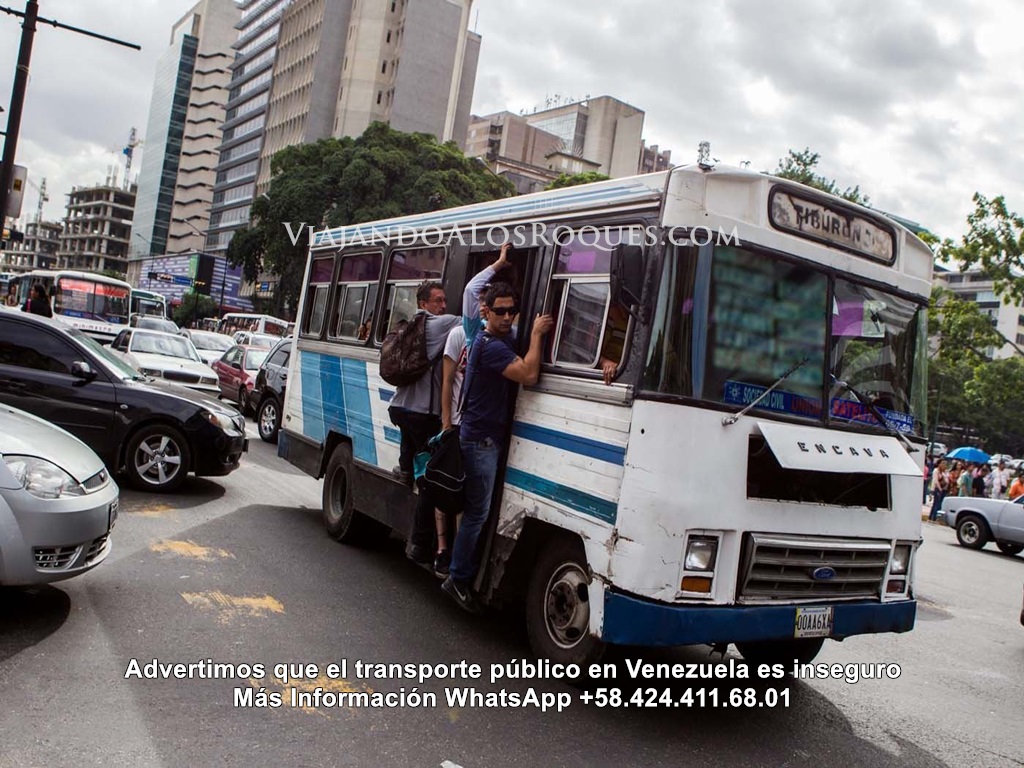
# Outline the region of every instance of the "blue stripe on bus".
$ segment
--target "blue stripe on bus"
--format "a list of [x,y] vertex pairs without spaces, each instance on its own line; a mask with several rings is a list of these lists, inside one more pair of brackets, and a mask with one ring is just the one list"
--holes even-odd
[[586,203],[617,201],[625,202],[638,198],[657,195],[657,191],[640,182],[595,190],[584,190],[556,197],[546,197],[542,199],[528,199],[512,202],[504,200],[499,203],[468,210],[457,209],[449,212],[434,213],[389,223],[377,222],[351,227],[341,227],[316,233],[314,237],[314,245],[331,244],[336,245],[339,238],[352,239],[354,235],[372,236],[374,232],[387,233],[393,229],[397,231],[461,222],[470,223],[477,219],[500,214],[507,216],[518,215],[531,211],[549,212],[553,209]]
[[314,441],[322,442],[326,435],[321,389],[320,355],[311,354],[301,354],[300,359],[301,364],[300,373],[300,378],[302,390],[302,410],[304,435]]
[[332,430],[344,434],[348,434],[345,399],[342,384],[340,358],[335,356],[318,354],[320,361],[322,402],[322,409],[325,427],[328,431]]
[[394,396],[395,392],[381,388],[378,390],[380,399],[385,402],[390,402]]
[[384,436],[386,441],[400,446],[401,438],[400,431],[396,428],[385,426],[384,428]]
[[348,433],[353,439],[353,453],[355,458],[373,465],[377,465],[377,455],[371,411],[369,386],[365,361],[341,358],[342,387],[345,401],[345,410]]
[[625,448],[591,439],[558,431],[548,428],[516,421],[513,426],[512,434],[523,439],[544,444],[560,449],[624,467]]
[[568,507],[574,510],[611,524],[615,523],[617,516],[617,503],[605,500],[584,492],[565,486],[513,467],[506,468],[505,482],[509,485]]

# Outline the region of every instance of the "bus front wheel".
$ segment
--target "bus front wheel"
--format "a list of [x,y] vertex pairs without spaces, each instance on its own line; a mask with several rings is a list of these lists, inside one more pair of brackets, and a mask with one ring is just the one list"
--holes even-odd
[[370,546],[387,538],[390,529],[380,523],[355,510],[353,500],[353,465],[351,447],[347,444],[340,444],[333,450],[325,473],[322,500],[324,522],[328,534],[337,541],[356,546]]
[[745,660],[750,664],[783,664],[788,670],[794,661],[802,664],[811,662],[817,655],[823,646],[824,638],[795,638],[784,640],[736,643],[736,647]]
[[557,663],[585,665],[597,661],[604,652],[604,643],[589,634],[590,611],[589,592],[590,579],[584,553],[579,543],[568,538],[559,538],[550,542],[541,552],[531,576],[527,593],[526,608],[527,633],[531,647],[537,656]]

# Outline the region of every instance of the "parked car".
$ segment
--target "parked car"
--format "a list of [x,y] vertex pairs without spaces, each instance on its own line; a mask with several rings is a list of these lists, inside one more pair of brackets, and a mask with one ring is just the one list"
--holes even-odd
[[201,391],[217,395],[219,391],[216,372],[204,362],[191,342],[177,334],[129,328],[121,331],[111,344],[111,348],[128,356],[128,361],[144,374],[174,382]]
[[262,440],[269,443],[276,443],[280,426],[282,407],[284,403],[289,361],[293,340],[288,338],[280,341],[269,353],[257,374],[251,398],[256,410],[256,420],[258,432]]
[[119,490],[99,456],[80,440],[64,430],[26,412],[0,404],[0,586],[50,583],[79,575],[99,565],[111,552],[110,533],[117,518]]
[[226,475],[236,469],[247,446],[243,417],[211,396],[140,374],[112,352],[75,329],[38,316],[21,313],[0,314],[0,403],[24,410],[67,430],[95,451],[111,472],[124,470],[130,484],[143,490],[172,491],[181,485],[190,471],[200,476]]
[[257,372],[267,356],[270,350],[237,345],[227,350],[220,359],[215,362],[211,366],[218,376],[221,396],[236,402],[243,415],[249,412],[251,405],[251,395]]
[[948,451],[947,447],[944,443],[938,442],[929,442],[927,448],[927,455],[930,457],[944,457]]
[[245,345],[267,349],[271,349],[276,343],[280,341],[280,337],[265,334],[261,334],[248,331],[238,331],[233,334],[234,343],[238,345]]
[[183,330],[178,334],[190,340],[205,364],[210,365],[221,358],[225,352],[235,344],[234,340],[229,335],[212,332],[197,330]]
[[989,463],[992,467],[996,467],[1001,462],[1007,466],[1013,468],[1013,462],[1016,460],[1011,455],[1005,454],[995,454],[990,457]]
[[947,524],[955,529],[958,541],[962,546],[980,550],[990,541],[994,541],[999,549],[1007,555],[1015,555],[1024,550],[1024,495],[1012,501],[979,497],[950,497],[945,498],[942,507]]
[[141,329],[160,331],[170,333],[179,333],[179,328],[176,323],[168,319],[153,315],[144,315],[136,313],[131,316],[129,326]]

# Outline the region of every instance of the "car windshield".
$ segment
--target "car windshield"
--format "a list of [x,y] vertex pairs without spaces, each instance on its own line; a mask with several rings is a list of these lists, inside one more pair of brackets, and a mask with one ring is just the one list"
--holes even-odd
[[250,346],[269,349],[273,347],[281,338],[265,335],[253,334],[251,338],[248,342]]
[[270,350],[256,349],[252,349],[245,354],[244,366],[246,370],[257,371],[268,355]]
[[77,329],[69,328],[68,333],[91,352],[98,361],[113,375],[119,379],[129,379],[141,380],[146,378],[108,348],[103,346],[93,339]]
[[129,350],[132,352],[153,354],[189,360],[197,360],[198,356],[188,340],[180,337],[163,334],[151,333],[136,331],[132,336]]
[[234,342],[230,337],[216,333],[200,332],[192,331],[189,337],[196,348],[202,350],[210,350],[223,352],[230,348]]
[[146,329],[157,330],[173,333],[177,333],[178,327],[172,321],[156,317],[139,317],[137,327]]

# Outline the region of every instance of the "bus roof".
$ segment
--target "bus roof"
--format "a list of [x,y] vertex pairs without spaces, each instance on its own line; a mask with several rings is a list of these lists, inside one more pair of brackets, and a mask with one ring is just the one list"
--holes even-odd
[[92,272],[88,272],[58,269],[59,270],[35,270],[21,274],[22,278],[30,279],[34,277],[43,278],[67,277],[72,279],[89,280],[111,284],[125,286],[131,288],[130,284],[123,280]]

